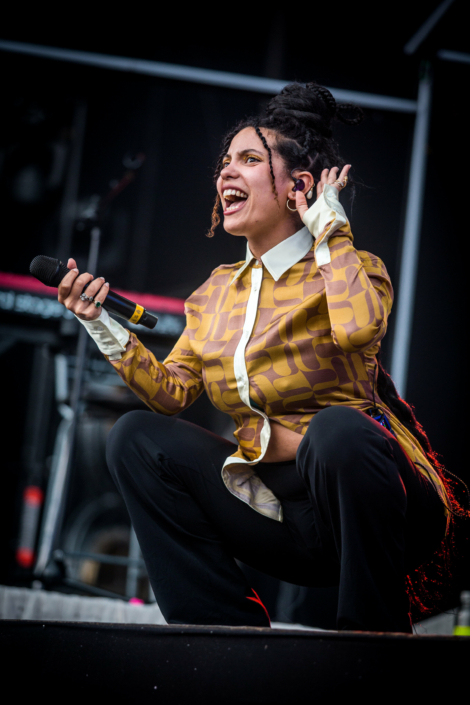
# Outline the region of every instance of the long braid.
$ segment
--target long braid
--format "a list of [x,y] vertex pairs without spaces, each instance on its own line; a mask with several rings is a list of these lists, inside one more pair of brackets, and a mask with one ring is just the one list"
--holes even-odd
[[320,154],[317,151],[312,157],[312,153],[314,150],[314,139],[312,133],[308,130],[306,130],[305,138],[303,144],[303,148],[302,152],[300,156],[300,164],[308,164],[306,170],[312,172],[314,166]]
[[216,182],[218,178],[222,169],[224,159],[227,154],[229,148],[232,140],[239,130],[239,126],[238,125],[226,135],[223,142],[221,151],[218,158],[216,166],[214,172],[214,179]]
[[[307,86],[312,86],[313,91],[319,96],[320,96],[328,108],[331,118],[335,117],[338,121],[351,125],[356,125],[363,121],[364,117],[363,110],[358,106],[350,103],[342,104],[336,103],[335,99],[329,90],[325,87],[314,84],[307,84]],[[349,113],[354,113],[353,116],[346,114]]]
[[211,228],[206,234],[207,237],[211,238],[215,235],[215,230],[220,223],[219,206],[220,208],[221,200],[219,194],[217,193],[215,201],[212,212],[211,223]]
[[329,114],[330,119],[334,117],[337,111],[337,104],[334,97],[328,89],[324,87],[317,84],[309,83],[306,87],[311,89],[316,95],[320,97],[323,102],[327,107]]
[[[413,434],[420,444],[428,460],[444,482],[449,498],[449,504],[447,508],[453,516],[463,518],[470,518],[470,498],[469,489],[465,482],[446,469],[439,461],[436,452],[433,450],[425,430],[416,417],[412,406],[400,397],[393,381],[390,375],[378,360],[377,392],[380,398],[404,426]],[[451,476],[465,487],[469,509],[460,508],[443,475],[443,472]]]
[[[337,106],[336,119],[345,124],[352,125],[356,125],[363,121],[364,117],[364,114],[361,108],[352,104],[340,104]],[[352,112],[356,114],[352,117],[346,113],[351,113]]]
[[272,190],[277,202],[279,207],[280,207],[277,191],[275,184],[275,179],[273,167],[272,162],[272,152],[267,142],[258,125],[254,125],[254,128],[265,149],[267,150],[268,154],[270,171],[271,175],[272,183]]
[[[221,152],[218,158],[214,174],[214,179],[217,180],[223,167],[223,161],[226,155],[231,142],[238,130],[236,127],[231,132],[226,135],[223,143]],[[213,237],[221,219],[219,214],[219,210],[221,203],[220,195],[217,193],[211,216],[211,226],[209,230],[206,234],[206,237],[211,238]]]

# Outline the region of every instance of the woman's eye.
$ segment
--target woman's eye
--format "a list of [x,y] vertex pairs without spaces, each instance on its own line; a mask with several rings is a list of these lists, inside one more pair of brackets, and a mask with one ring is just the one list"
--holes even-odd
[[248,163],[259,162],[261,160],[255,156],[249,155],[245,158],[246,163]]
[[230,163],[231,162],[227,160],[225,161],[224,161],[222,165],[222,169],[225,169]]

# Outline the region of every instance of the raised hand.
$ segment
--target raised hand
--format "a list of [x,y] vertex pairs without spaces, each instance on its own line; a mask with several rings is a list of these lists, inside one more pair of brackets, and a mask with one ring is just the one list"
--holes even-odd
[[[58,299],[67,309],[71,311],[80,319],[89,321],[97,319],[101,312],[101,307],[96,307],[94,302],[104,303],[109,290],[109,283],[105,282],[103,276],[93,280],[93,275],[88,273],[80,274],[74,259],[70,258],[66,264],[70,271],[62,280],[58,288]],[[86,284],[89,284],[85,292],[88,297],[93,297],[94,301],[82,301],[80,297]]]
[[[317,184],[317,198],[322,194],[325,184],[329,184],[333,186],[340,192],[347,182],[347,178],[351,165],[349,164],[343,167],[339,176],[338,177],[339,168],[334,166],[331,170],[325,169],[322,172],[320,181]],[[344,186],[340,185],[344,183]]]
[[[332,185],[339,192],[342,190],[343,186],[336,182],[340,182],[346,186],[347,176],[352,165],[348,164],[343,167],[339,176],[338,177],[339,167],[334,167],[331,169],[324,169],[321,174],[321,177],[316,186],[317,199],[320,197],[326,184]],[[309,207],[305,194],[301,191],[295,191],[296,207],[302,219]]]

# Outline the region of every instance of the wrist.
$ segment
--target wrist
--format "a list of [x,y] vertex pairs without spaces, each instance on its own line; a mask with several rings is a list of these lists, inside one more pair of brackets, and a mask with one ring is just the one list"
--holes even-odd
[[98,320],[101,316],[102,310],[104,310],[100,307],[96,309],[96,315],[92,318],[86,317],[82,315],[75,313],[74,314],[80,321],[85,322],[91,323],[94,321]]

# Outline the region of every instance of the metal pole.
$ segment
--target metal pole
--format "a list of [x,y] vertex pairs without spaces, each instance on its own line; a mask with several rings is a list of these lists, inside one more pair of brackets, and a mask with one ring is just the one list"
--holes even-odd
[[470,54],[448,50],[440,50],[437,54],[438,58],[443,60],[455,62],[460,63],[470,63]]
[[400,266],[397,311],[395,322],[395,329],[392,352],[391,373],[399,393],[405,398],[406,393],[413,314],[418,262],[419,243],[423,208],[426,167],[426,154],[430,120],[432,85],[433,83],[426,66],[419,81],[418,98],[418,107],[415,124],[410,169],[405,223]]
[[[10,41],[0,40],[0,50],[40,57],[94,66],[107,69],[129,72],[169,79],[242,90],[274,95],[278,93],[290,82],[282,80],[240,74],[133,58],[80,51]],[[329,88],[337,101],[350,102],[364,107],[402,112],[416,112],[417,104],[412,100],[341,89]]]
[[423,24],[407,43],[404,48],[404,52],[409,55],[414,54],[419,47],[454,2],[454,0],[443,0],[427,19]]

